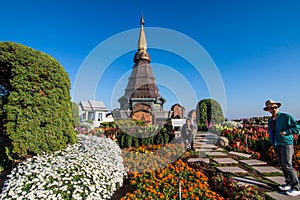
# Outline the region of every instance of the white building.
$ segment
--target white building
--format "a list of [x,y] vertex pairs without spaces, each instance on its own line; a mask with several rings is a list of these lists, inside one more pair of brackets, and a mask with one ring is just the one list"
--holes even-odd
[[101,122],[110,122],[115,120],[112,117],[112,115],[108,115],[108,110],[104,103],[101,101],[81,101],[79,104],[79,114],[81,123],[88,121],[92,123],[91,125],[94,127],[99,127]]

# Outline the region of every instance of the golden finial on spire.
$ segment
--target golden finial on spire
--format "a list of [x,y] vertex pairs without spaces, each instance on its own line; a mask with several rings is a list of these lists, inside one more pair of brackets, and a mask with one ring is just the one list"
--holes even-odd
[[142,13],[140,21],[140,32],[137,47],[138,47],[138,51],[135,55],[134,58],[134,62],[136,63],[140,61],[138,60],[148,60],[146,61],[151,62],[150,56],[147,52],[147,44],[144,29],[144,17]]
[[144,20],[143,13],[141,14],[140,25],[143,26],[144,24]]
[[145,54],[147,49],[147,44],[145,35],[143,26],[144,24],[144,20],[143,13],[140,20],[140,25],[141,25],[139,38],[138,43],[138,49],[139,51],[143,51]]

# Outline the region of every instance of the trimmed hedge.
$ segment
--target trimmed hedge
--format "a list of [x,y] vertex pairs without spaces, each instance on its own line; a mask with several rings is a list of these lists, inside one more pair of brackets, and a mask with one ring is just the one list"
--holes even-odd
[[199,101],[197,105],[196,113],[197,117],[197,123],[199,127],[200,130],[204,130],[211,126],[211,125],[223,123],[225,119],[223,114],[221,106],[216,100],[210,99],[204,99],[200,101]]
[[[9,159],[22,159],[37,154],[59,150],[64,148],[69,144],[77,143],[77,138],[74,131],[70,93],[70,81],[68,75],[58,61],[46,54],[23,45],[11,42],[0,42],[0,83],[1,87],[8,91],[5,95],[0,95],[1,100],[0,110],[0,132],[1,152],[0,156],[4,156],[4,152]],[[6,158],[0,158],[1,160]]]
[[170,142],[174,137],[175,136],[171,134],[163,131],[161,131],[156,134],[156,135],[149,137],[140,138],[135,136],[130,135],[126,133],[122,132],[117,136],[117,140],[118,144],[122,149],[125,148],[135,147],[142,146],[147,146],[151,145],[158,144],[164,145],[170,143]]

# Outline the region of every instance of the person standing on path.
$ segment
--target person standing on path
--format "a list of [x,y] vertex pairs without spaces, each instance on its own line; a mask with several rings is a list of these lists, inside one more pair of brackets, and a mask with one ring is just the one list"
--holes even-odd
[[286,185],[280,185],[279,189],[286,192],[287,195],[292,196],[296,196],[300,195],[300,188],[299,181],[298,177],[293,168],[292,161],[293,156],[294,152],[294,148],[293,144],[294,140],[293,134],[300,135],[300,126],[294,118],[290,114],[283,113],[278,110],[282,103],[278,103],[272,100],[266,100],[264,109],[262,110],[270,112],[272,116],[268,120],[268,126],[269,138],[272,146],[274,146],[276,157],[282,169],[285,179]]
[[191,119],[187,119],[185,124],[182,126],[181,135],[183,139],[183,142],[185,146],[185,148],[189,149],[194,150],[193,141],[193,125],[191,123]]
[[196,111],[195,110],[191,110],[188,114],[188,118],[191,119],[191,123],[193,127],[194,131],[194,134],[196,134],[198,129],[198,126],[196,120]]

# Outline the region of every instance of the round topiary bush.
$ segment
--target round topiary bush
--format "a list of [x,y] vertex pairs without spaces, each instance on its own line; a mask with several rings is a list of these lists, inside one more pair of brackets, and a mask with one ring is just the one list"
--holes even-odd
[[216,100],[210,99],[204,99],[199,102],[198,102],[196,111],[197,117],[197,123],[201,126],[208,126],[216,124],[220,124],[220,123],[224,122],[225,119],[223,114],[221,106]]
[[20,159],[44,152],[51,152],[65,148],[69,144],[76,143],[77,139],[74,129],[73,124],[70,91],[70,81],[67,73],[57,60],[46,54],[23,45],[11,42],[0,42],[0,129],[1,157],[5,153],[8,158],[13,159]]

